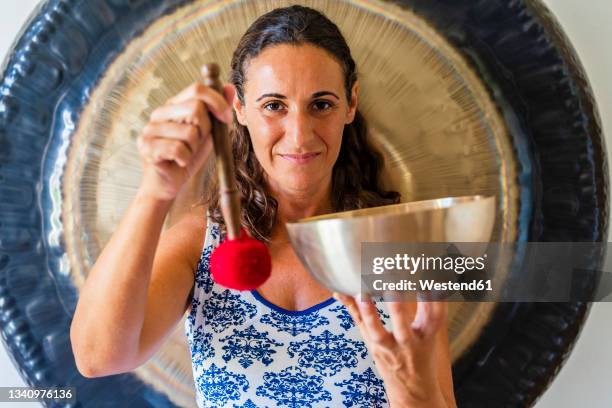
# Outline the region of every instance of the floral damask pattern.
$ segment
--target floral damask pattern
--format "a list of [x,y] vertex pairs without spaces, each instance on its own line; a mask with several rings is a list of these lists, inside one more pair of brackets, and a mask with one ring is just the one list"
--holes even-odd
[[241,391],[246,391],[249,385],[245,375],[231,372],[222,367],[217,367],[214,363],[197,378],[197,385],[203,390],[204,398],[214,404],[215,407],[224,405],[230,400],[235,400],[239,399],[241,395]]
[[[340,305],[330,309],[331,312],[337,312],[336,316],[340,321],[340,326],[347,331],[356,325],[355,324],[347,309],[342,305]],[[384,310],[379,307],[377,307],[378,314],[383,318],[383,324],[385,324],[390,317]]]
[[323,388],[323,380],[320,376],[306,374],[303,370],[298,367],[288,367],[279,373],[266,373],[264,376],[264,384],[257,388],[256,395],[263,396],[276,400],[277,406],[283,407],[298,408],[312,408],[314,403],[321,401],[331,401],[331,393]]
[[236,357],[243,368],[248,368],[255,361],[261,361],[264,365],[268,365],[273,362],[272,355],[277,352],[274,348],[278,346],[283,346],[283,344],[271,339],[267,332],[260,332],[252,325],[244,330],[233,329],[233,334],[219,340],[223,343],[227,343],[222,348],[225,352],[223,358],[226,362]]
[[340,393],[346,398],[342,401],[346,407],[381,408],[386,406],[385,403],[387,402],[386,395],[382,380],[378,378],[371,368],[367,368],[362,374],[350,373],[351,378],[334,384],[345,389]]
[[329,324],[329,320],[317,312],[301,315],[286,314],[275,311],[262,316],[261,321],[262,323],[271,325],[281,331],[289,333],[293,336],[297,336],[298,334],[310,332],[313,328]]
[[239,405],[235,404],[234,403],[233,408],[259,408],[249,399],[247,399],[247,400],[243,405]]
[[335,335],[326,329],[321,335],[316,336],[310,335],[308,339],[300,342],[291,342],[287,350],[289,357],[298,356],[298,362],[301,367],[311,367],[324,376],[331,376],[344,369],[348,369],[356,367],[358,362],[358,357],[365,358],[367,354],[367,350],[364,342],[346,339],[344,335]]
[[204,249],[201,255],[200,261],[198,265],[196,274],[195,279],[195,284],[197,288],[202,288],[205,293],[210,293],[214,284],[210,271],[210,256],[214,248],[213,245],[207,245]]
[[204,333],[203,327],[200,324],[196,329],[188,339],[188,343],[191,352],[192,360],[195,364],[200,364],[206,359],[210,358],[214,356],[214,349],[215,348],[211,347],[212,333]]
[[205,301],[202,307],[205,321],[210,322],[215,332],[219,333],[233,325],[241,324],[248,318],[253,318],[256,314],[256,307],[242,299],[240,295],[232,293],[227,289],[220,293],[213,291],[211,297]]

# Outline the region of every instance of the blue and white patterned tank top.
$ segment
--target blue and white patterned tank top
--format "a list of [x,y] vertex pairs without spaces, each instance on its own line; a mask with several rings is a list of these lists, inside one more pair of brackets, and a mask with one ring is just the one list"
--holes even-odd
[[[242,291],[230,290],[215,283],[210,276],[209,259],[212,251],[224,238],[220,236],[219,226],[208,217],[204,247],[198,264],[191,310],[185,322],[185,330],[191,354],[198,407],[275,407],[306,408],[331,407],[389,407],[384,386],[359,331],[345,307],[333,298],[302,311],[289,311],[270,303],[256,291]],[[378,304],[379,313],[387,327],[392,327],[384,304]]]

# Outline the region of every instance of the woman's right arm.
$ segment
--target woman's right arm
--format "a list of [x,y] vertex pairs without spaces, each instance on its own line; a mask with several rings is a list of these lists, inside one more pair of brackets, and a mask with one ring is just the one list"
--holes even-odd
[[[197,172],[211,152],[209,109],[219,119],[227,123],[231,117],[230,104],[220,95],[197,82],[154,111],[139,140],[139,151],[143,160],[143,179],[137,194],[90,272],[81,290],[76,310],[71,324],[70,337],[78,370],[86,377],[104,376],[133,370],[145,362],[155,353],[183,315],[189,303],[189,294],[195,280],[194,273],[203,243],[205,224],[203,208],[199,214],[189,214],[160,236],[164,220],[174,199],[187,180]],[[233,95],[228,89],[226,99]]]
[[139,192],[89,274],[82,289],[71,327],[71,341],[78,369],[86,377],[106,376],[132,370],[142,364],[159,348],[160,344],[184,314],[189,293],[194,282],[194,267],[197,263],[199,250],[196,243],[202,243],[202,239],[193,238],[203,236],[205,226],[204,217],[187,215],[160,237],[160,233],[169,205]]

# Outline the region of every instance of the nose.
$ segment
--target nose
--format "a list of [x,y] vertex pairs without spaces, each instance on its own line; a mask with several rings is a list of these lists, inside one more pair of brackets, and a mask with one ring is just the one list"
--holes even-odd
[[286,130],[286,134],[293,142],[295,147],[304,147],[310,144],[310,140],[314,138],[314,133],[312,125],[312,122],[307,113],[300,109],[298,109],[287,116]]

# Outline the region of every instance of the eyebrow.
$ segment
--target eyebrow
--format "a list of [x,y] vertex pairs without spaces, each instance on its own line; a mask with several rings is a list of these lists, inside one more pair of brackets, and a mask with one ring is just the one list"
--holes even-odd
[[[260,96],[260,97],[256,99],[256,103],[263,99],[267,97],[272,97],[280,99],[287,99],[287,97],[281,94],[277,93],[267,93]],[[330,91],[319,91],[312,94],[312,97],[315,98],[323,96],[330,95],[336,98],[336,99],[340,100],[340,98],[334,93]]]

